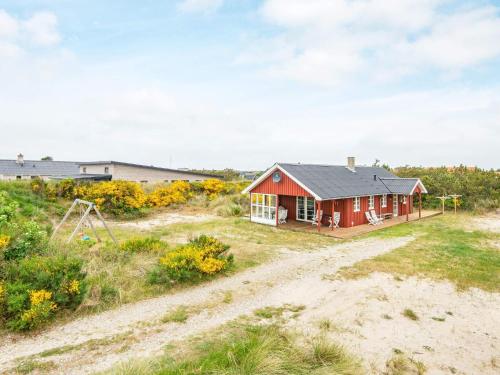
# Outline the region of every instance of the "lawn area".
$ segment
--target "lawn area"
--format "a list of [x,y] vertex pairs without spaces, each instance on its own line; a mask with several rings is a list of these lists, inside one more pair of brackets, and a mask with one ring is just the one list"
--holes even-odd
[[494,292],[500,291],[500,252],[498,246],[500,237],[498,233],[476,230],[470,226],[473,216],[469,214],[461,214],[456,216],[452,214],[447,214],[408,224],[401,225],[370,233],[367,237],[397,237],[409,235],[414,235],[416,240],[403,247],[386,254],[362,261],[349,268],[341,270],[341,275],[350,278],[356,278],[363,277],[373,272],[385,272],[403,276],[419,275],[435,279],[446,279],[454,283],[460,291],[472,287]]

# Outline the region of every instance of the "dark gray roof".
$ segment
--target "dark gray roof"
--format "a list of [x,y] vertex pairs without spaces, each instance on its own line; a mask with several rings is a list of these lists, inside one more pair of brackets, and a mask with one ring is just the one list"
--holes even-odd
[[220,178],[220,176],[191,171],[187,170],[183,170],[168,168],[158,167],[151,165],[144,165],[132,163],[115,161],[110,160],[110,161],[80,162],[79,165],[103,165],[112,164],[128,166],[134,167],[151,169],[163,171],[167,171],[174,172],[182,174],[188,174],[201,176],[206,177]]
[[356,166],[355,171],[352,171],[344,166],[297,164],[277,163],[280,167],[317,195],[323,200],[359,196],[387,194],[392,192],[380,181],[380,177],[394,178],[397,177],[382,167],[374,167]]
[[392,193],[397,194],[411,194],[413,189],[419,180],[418,178],[382,178],[381,180],[384,184]]
[[26,159],[22,165],[17,163],[16,160],[0,160],[0,175],[23,176],[60,176],[79,175],[79,163],[75,162],[62,161],[38,160],[35,161]]
[[50,178],[54,180],[72,179],[82,181],[111,181],[112,179],[112,175],[108,174],[75,174],[75,175],[53,176]]

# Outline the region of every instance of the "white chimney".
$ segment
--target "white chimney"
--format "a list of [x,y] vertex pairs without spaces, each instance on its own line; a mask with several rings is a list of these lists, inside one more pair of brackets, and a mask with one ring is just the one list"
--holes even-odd
[[348,157],[347,160],[347,168],[353,172],[355,171],[355,157]]
[[23,164],[24,166],[24,157],[22,153],[19,153],[17,156],[16,164],[17,162],[17,164],[22,166]]

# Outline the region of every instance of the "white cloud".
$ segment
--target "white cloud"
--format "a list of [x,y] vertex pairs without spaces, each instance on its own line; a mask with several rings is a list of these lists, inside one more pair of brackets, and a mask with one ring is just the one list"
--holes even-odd
[[21,20],[0,9],[0,57],[4,58],[4,62],[0,60],[0,64],[5,63],[5,59],[10,59],[18,57],[23,54],[33,46],[54,47],[60,42],[61,38],[57,29],[57,18],[52,12],[37,12],[27,19]]
[[5,37],[13,37],[17,35],[19,27],[18,21],[13,17],[3,10],[0,9],[0,38]]
[[200,12],[204,13],[211,12],[216,10],[222,6],[224,0],[184,0],[178,4],[178,8],[182,11],[187,12]]
[[60,42],[61,38],[57,30],[57,18],[52,12],[37,12],[30,18],[22,23],[23,28],[29,36],[32,42],[38,45],[47,46],[58,44]]
[[250,52],[244,52],[237,61],[250,61],[260,59],[262,63],[266,62],[265,52],[279,40],[283,53],[273,50],[272,56],[284,56],[280,59],[267,60],[267,71],[276,76],[309,83],[325,85],[334,85],[352,76],[361,76],[370,79],[396,79],[404,75],[415,74],[431,69],[447,74],[459,72],[464,69],[500,57],[500,8],[487,5],[465,8],[457,6],[450,0],[400,0],[395,2],[383,0],[320,0],[307,2],[299,0],[266,0],[259,12],[267,22],[282,28],[277,36],[256,40],[256,46],[249,46]]

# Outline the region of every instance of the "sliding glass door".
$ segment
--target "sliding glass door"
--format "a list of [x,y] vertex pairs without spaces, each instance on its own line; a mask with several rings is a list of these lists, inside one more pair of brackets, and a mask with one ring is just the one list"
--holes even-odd
[[305,197],[299,196],[297,199],[297,215],[296,217],[298,221],[307,221],[312,222],[314,218],[316,213],[315,202],[314,198],[309,197]]

